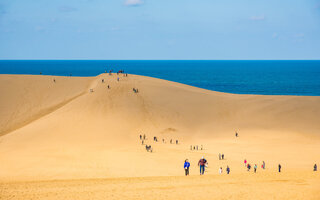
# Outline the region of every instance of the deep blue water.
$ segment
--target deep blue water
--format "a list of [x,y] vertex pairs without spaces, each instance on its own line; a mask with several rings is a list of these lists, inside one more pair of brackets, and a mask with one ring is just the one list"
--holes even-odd
[[0,60],[0,74],[38,74],[41,72],[46,75],[59,75],[63,76],[72,74],[72,76],[95,76],[102,73],[106,70],[113,69],[114,71],[122,69],[128,73],[155,77],[182,83],[211,90],[231,93],[244,94],[290,95],[301,95],[320,96],[320,61],[104,61],[100,60],[76,61],[52,61],[48,60],[44,61],[16,61]]

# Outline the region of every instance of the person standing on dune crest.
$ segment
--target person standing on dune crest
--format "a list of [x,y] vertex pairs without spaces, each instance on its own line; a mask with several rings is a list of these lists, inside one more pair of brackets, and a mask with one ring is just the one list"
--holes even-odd
[[200,165],[200,175],[203,175],[205,170],[205,165],[207,164],[207,160],[203,157],[199,160],[198,165],[199,167]]

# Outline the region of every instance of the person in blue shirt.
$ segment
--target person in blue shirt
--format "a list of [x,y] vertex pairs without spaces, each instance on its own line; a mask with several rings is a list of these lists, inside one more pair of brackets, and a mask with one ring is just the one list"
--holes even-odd
[[189,164],[188,159],[186,159],[184,163],[185,175],[188,176],[189,175],[189,171],[190,163]]

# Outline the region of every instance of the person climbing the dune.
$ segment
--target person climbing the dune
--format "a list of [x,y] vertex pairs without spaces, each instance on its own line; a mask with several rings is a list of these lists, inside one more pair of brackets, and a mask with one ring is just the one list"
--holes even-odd
[[202,158],[199,160],[198,165],[199,167],[200,165],[200,175],[203,175],[205,170],[205,167],[207,163],[207,161],[204,157],[203,155]]
[[254,173],[256,173],[257,168],[257,164],[255,164],[254,167]]
[[230,173],[230,169],[228,165],[226,169],[227,173],[228,175]]
[[317,171],[317,164],[314,164],[314,170],[312,171]]
[[247,165],[247,160],[245,158],[244,162],[245,168]]
[[187,158],[184,163],[185,175],[188,176],[189,174],[189,170],[190,164]]
[[279,174],[281,171],[281,165],[279,163],[278,168]]

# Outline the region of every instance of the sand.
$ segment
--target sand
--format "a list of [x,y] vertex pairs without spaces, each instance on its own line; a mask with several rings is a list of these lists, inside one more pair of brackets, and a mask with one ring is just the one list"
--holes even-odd
[[[200,197],[215,199],[319,199],[320,184],[319,172],[312,172],[313,164],[320,164],[320,97],[290,96],[240,95],[216,92],[155,78],[133,75],[126,77],[115,75],[102,74],[96,77],[64,77],[21,75],[0,75],[0,164],[0,199],[169,199],[193,199]],[[206,174],[200,177],[197,162],[204,155],[209,163]],[[257,173],[247,172],[243,163],[244,159],[259,166]],[[147,139],[145,143],[153,146],[153,153],[146,151],[139,138],[139,134],[146,134]],[[190,177],[184,177],[183,162],[188,157],[191,163]],[[228,164],[231,169],[231,174],[218,175],[218,167],[223,167],[224,171]],[[191,151],[189,145],[203,145],[203,150]],[[218,159],[218,153],[224,153],[226,158],[222,161]],[[282,166],[283,173],[276,172],[279,162]],[[266,162],[267,170],[260,169],[262,161]],[[179,145],[169,143],[170,139],[179,140]],[[140,93],[134,93],[132,88],[138,88]],[[152,141],[154,136],[158,137],[159,142]],[[235,131],[239,132],[239,137],[235,138]]]

